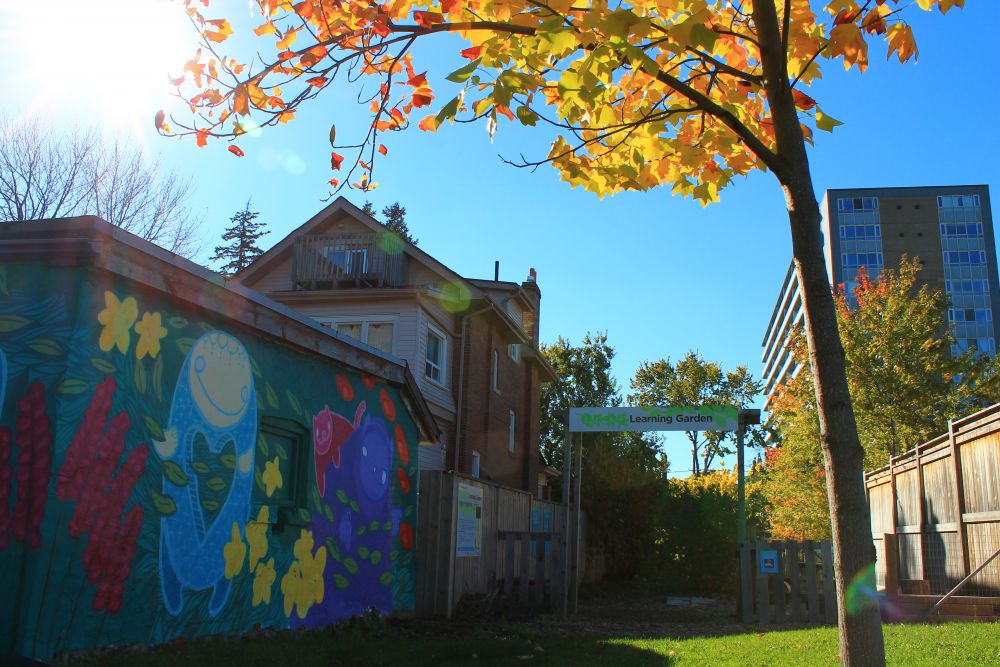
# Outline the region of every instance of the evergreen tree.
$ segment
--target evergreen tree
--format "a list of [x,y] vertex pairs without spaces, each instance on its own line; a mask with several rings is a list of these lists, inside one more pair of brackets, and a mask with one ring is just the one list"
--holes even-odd
[[[397,234],[404,240],[414,245],[418,245],[418,240],[411,235],[405,218],[406,212],[406,208],[401,206],[399,202],[395,202],[381,210],[384,217],[384,222],[380,221],[387,229]],[[366,201],[361,210],[365,213],[378,221],[375,211],[374,205],[370,201]]]
[[264,229],[265,223],[255,221],[260,212],[250,211],[248,199],[245,209],[234,214],[231,218],[232,225],[228,227],[222,236],[222,240],[230,242],[229,245],[217,246],[214,254],[210,261],[217,261],[226,262],[218,269],[225,275],[230,276],[244,269],[257,257],[264,252],[257,244],[258,239],[271,232]]

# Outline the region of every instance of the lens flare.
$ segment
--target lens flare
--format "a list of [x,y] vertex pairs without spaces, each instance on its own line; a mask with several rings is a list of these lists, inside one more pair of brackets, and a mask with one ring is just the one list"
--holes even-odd
[[876,574],[875,565],[871,564],[858,572],[846,588],[845,599],[848,614],[856,614],[878,603],[880,599],[876,589]]
[[468,310],[471,302],[471,292],[465,284],[457,282],[447,282],[438,286],[438,299],[442,307],[450,313],[458,313]]
[[386,254],[395,256],[401,254],[404,248],[404,241],[397,233],[390,231],[383,231],[378,234],[376,240],[379,249]]

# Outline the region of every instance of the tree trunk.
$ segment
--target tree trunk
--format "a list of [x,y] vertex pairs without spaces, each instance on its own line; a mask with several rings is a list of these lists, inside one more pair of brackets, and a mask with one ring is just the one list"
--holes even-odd
[[846,377],[845,357],[839,334],[833,297],[823,254],[820,211],[815,197],[803,135],[788,79],[786,56],[774,2],[756,2],[752,11],[760,40],[765,89],[774,124],[780,171],[775,171],[785,195],[791,229],[794,263],[805,314],[805,331],[813,373],[832,525],[838,616],[840,658],[843,665],[885,665],[885,652],[878,606],[868,599],[863,609],[847,609],[847,589],[874,567],[874,551],[863,474],[864,453],[859,440]]

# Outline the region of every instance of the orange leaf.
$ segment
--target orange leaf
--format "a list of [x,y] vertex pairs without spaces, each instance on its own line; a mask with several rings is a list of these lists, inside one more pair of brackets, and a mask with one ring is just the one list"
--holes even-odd
[[307,80],[306,83],[313,87],[320,88],[324,86],[328,81],[327,77],[317,76]]
[[417,88],[428,85],[426,77],[426,71],[424,72],[410,77],[407,82],[411,87]]
[[185,75],[180,76],[175,78],[168,76],[168,82],[175,86],[179,86],[185,81]]
[[229,152],[230,152],[238,157],[242,157],[245,155],[244,151],[235,145],[230,145],[228,148]]
[[197,130],[196,135],[196,143],[198,147],[203,147],[207,145],[208,133],[206,130]]
[[458,9],[460,4],[460,0],[442,0],[441,3],[442,11],[445,13],[450,13]]
[[313,7],[311,3],[312,2],[304,1],[293,5],[293,9],[301,18],[308,20],[312,18],[313,14]]
[[387,155],[387,148],[383,145],[379,145],[378,150],[382,155]]
[[412,106],[416,108],[427,106],[430,104],[434,97],[429,88],[425,87],[415,92],[411,99]]
[[333,170],[340,170],[344,157],[334,151],[331,156],[331,166]]
[[834,20],[834,26],[839,25],[851,23],[855,20],[856,16],[854,13],[847,9],[842,9],[837,15]]
[[816,104],[815,100],[806,94],[797,89],[793,89],[792,92],[794,102],[797,108],[804,110],[808,110],[814,107]]
[[472,60],[479,58],[482,50],[482,46],[475,46],[462,50],[460,53],[461,56],[467,59]]
[[254,29],[254,33],[258,36],[262,36],[266,34],[273,34],[277,32],[277,30],[273,23],[269,21]]
[[498,105],[495,107],[497,112],[505,116],[512,121],[514,120],[514,115],[507,106]]
[[898,23],[891,26],[888,31],[887,40],[889,43],[889,49],[887,55],[887,59],[895,52],[900,62],[904,62],[912,56],[918,56],[918,50],[910,26],[902,26]]
[[419,25],[426,28],[430,28],[435,24],[439,24],[444,22],[444,19],[441,13],[425,11],[414,11],[414,20]]
[[235,87],[233,93],[233,110],[240,115],[249,115],[249,96],[245,85],[241,84]]
[[285,62],[295,57],[297,54],[291,51],[284,51],[279,53],[277,57],[279,62]]
[[437,125],[436,116],[433,114],[428,116],[421,120],[418,126],[420,130],[427,131],[434,131],[437,129]]
[[335,178],[333,178],[329,180],[329,184],[334,187],[335,187],[339,185],[339,179]]
[[276,43],[276,47],[280,50],[286,50],[296,41],[298,29],[289,29],[285,34],[283,38]]

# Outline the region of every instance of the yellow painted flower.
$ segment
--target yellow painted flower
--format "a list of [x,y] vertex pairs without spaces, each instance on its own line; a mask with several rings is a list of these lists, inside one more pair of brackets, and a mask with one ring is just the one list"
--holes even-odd
[[253,570],[260,560],[266,555],[268,547],[267,534],[269,519],[269,510],[267,506],[263,506],[260,510],[257,519],[248,523],[245,530],[247,543],[249,544],[249,555],[248,570]]
[[141,321],[135,324],[134,329],[139,336],[135,351],[137,359],[141,359],[148,354],[154,358],[160,353],[160,340],[167,335],[167,331],[162,325],[160,312],[153,313],[145,312],[142,317]]
[[224,546],[225,572],[226,579],[232,579],[241,572],[246,554],[246,546],[241,538],[239,526],[236,522],[233,522],[232,529],[232,540]]
[[303,529],[293,549],[296,559],[282,579],[281,587],[284,598],[285,615],[290,617],[294,607],[299,618],[304,619],[312,605],[322,602],[324,595],[323,575],[326,563],[326,546],[320,547],[314,556],[312,549],[314,543],[312,533]]
[[[291,564],[288,571],[283,577],[281,583],[281,590],[284,597],[284,609],[286,617],[290,617],[294,607],[298,601],[302,584],[300,567],[297,560]],[[304,617],[305,613],[300,611],[300,617]]]
[[265,469],[262,478],[265,485],[267,496],[270,497],[273,495],[274,491],[283,486],[283,479],[279,467],[279,458],[276,456],[273,460],[265,462]]
[[270,558],[265,564],[263,561],[257,564],[253,584],[253,606],[257,606],[260,604],[270,604],[272,587],[276,576],[274,568],[274,558]]
[[132,297],[128,297],[121,301],[110,291],[105,291],[105,302],[106,306],[98,315],[98,320],[104,327],[99,338],[99,348],[106,353],[116,346],[121,353],[127,353],[130,341],[130,330],[138,315],[137,301]]

